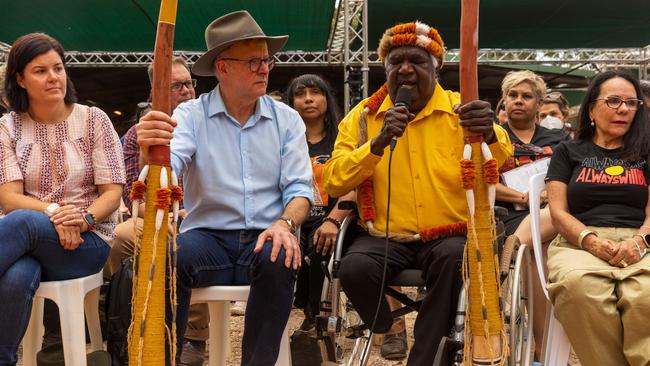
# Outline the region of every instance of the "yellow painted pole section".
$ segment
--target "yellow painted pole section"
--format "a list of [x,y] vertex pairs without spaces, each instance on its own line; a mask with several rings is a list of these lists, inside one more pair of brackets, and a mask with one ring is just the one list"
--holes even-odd
[[487,185],[485,181],[483,165],[484,159],[481,152],[480,143],[472,143],[472,159],[474,163],[476,174],[476,179],[474,191],[476,211],[474,221],[474,228],[470,225],[468,229],[467,256],[469,272],[469,286],[470,322],[472,337],[473,356],[485,359],[497,358],[502,355],[501,338],[503,327],[502,314],[500,310],[498,284],[494,247],[495,233],[492,219],[493,215],[489,202]]
[[159,22],[163,22],[173,24],[175,24],[176,17],[177,11],[177,1],[166,0],[162,0],[161,5],[159,17]]
[[[154,165],[150,167],[147,182],[146,204],[140,252],[137,260],[138,265],[136,293],[134,294],[133,325],[133,331],[129,348],[129,365],[161,366],[165,364],[165,306],[167,297],[165,293],[166,275],[166,248],[168,227],[166,209],[164,222],[158,234],[154,249],[156,205],[156,192],[159,188],[161,166]],[[153,263],[153,275],[151,279],[151,263]],[[144,324],[144,331],[141,330]]]
[[483,160],[479,143],[474,143],[472,159],[475,163],[476,173],[476,183],[474,191],[475,195],[476,211],[474,224],[478,243],[478,248],[481,253],[481,274],[483,285],[483,292],[479,285],[478,256],[475,247],[468,247],[470,268],[470,300],[472,317],[471,321],[473,334],[483,334],[483,313],[481,300],[483,296],[487,310],[487,316],[489,324],[490,334],[500,334],[502,328],[501,315],[499,308],[499,298],[496,273],[496,266],[493,245],[494,241],[493,228],[491,220],[491,209],[488,198],[487,187],[483,173]]
[[[168,296],[166,296],[168,219],[169,204],[164,205],[163,223],[157,233],[155,227],[158,197],[157,192],[160,187],[160,174],[163,166],[169,167],[170,154],[168,146],[152,146],[149,150],[149,170],[147,178],[146,203],[141,243],[137,260],[136,286],[133,298],[132,331],[129,338],[129,364],[133,366],[165,366],[165,352],[172,349],[166,342],[165,307]],[[169,94],[174,28],[177,6],[177,0],[162,0],[156,37],[153,68],[154,72],[152,106],[154,110],[171,114]],[[171,169],[167,168],[167,181],[170,182]]]

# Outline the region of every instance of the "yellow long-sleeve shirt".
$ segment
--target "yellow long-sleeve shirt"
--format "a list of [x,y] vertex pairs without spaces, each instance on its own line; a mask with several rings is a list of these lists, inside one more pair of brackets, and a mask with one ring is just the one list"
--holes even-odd
[[[434,93],[428,103],[409,124],[394,151],[392,164],[390,232],[411,235],[427,229],[468,220],[468,209],[464,191],[461,184],[460,162],[463,150],[463,133],[458,117],[453,111],[453,105],[461,103],[459,93],[447,91],[436,85]],[[367,116],[368,141],[358,148],[358,120],[365,101],[356,106],[341,122],[332,157],[325,166],[325,188],[330,195],[338,197],[354,189],[367,178],[372,176],[376,217],[374,221],[375,229],[385,232],[389,151],[387,147],[383,156],[372,155],[369,142],[381,131],[385,112],[394,105],[387,95],[376,114]],[[489,146],[500,167],[513,150],[506,130],[495,124],[496,142]]]

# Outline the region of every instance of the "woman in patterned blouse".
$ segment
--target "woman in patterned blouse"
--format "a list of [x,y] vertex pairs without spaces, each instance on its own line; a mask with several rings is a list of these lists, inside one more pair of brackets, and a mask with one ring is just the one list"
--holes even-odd
[[26,329],[30,317],[32,298],[41,281],[62,280],[81,277],[96,273],[102,269],[108,255],[123,185],[125,180],[122,153],[118,137],[107,115],[97,108],[76,104],[75,91],[65,69],[63,49],[56,39],[41,33],[33,33],[18,38],[13,45],[8,56],[5,87],[11,111],[0,119],[0,205],[6,216],[0,220],[0,346],[0,365],[15,365],[17,348]]

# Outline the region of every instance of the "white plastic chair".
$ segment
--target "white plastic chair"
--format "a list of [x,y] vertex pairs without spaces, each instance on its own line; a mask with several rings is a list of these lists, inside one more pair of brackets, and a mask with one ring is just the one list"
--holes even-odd
[[66,280],[41,282],[34,296],[30,321],[25,335],[23,339],[23,365],[36,365],[36,353],[41,349],[43,332],[43,313],[44,299],[50,299],[56,303],[59,309],[65,366],[87,366],[84,311],[88,325],[92,351],[103,349],[99,315],[99,300],[100,288],[103,283],[103,272],[101,271],[95,274],[81,278]]
[[543,343],[542,344],[542,364],[545,366],[562,366],[567,365],[571,348],[569,340],[564,331],[562,326],[555,317],[546,286],[546,280],[544,271],[540,224],[540,194],[545,188],[545,173],[540,173],[531,177],[529,181],[529,203],[531,222],[532,238],[536,264],[538,269],[539,279],[547,300],[546,319],[546,324]]
[[[222,366],[227,365],[227,361],[230,352],[229,348],[230,344],[229,330],[230,320],[230,301],[247,301],[249,296],[250,286],[233,286],[227,285],[192,289],[191,303],[208,303],[210,319],[209,326],[209,366]],[[278,366],[291,366],[291,355],[287,328],[285,327],[282,337],[278,358],[275,365]]]

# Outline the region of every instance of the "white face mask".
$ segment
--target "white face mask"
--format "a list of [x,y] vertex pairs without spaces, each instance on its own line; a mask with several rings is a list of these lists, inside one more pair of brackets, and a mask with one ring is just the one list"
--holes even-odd
[[547,116],[540,122],[540,126],[550,129],[562,129],[564,126],[564,124],[559,118],[551,116]]

